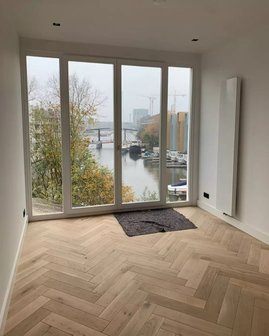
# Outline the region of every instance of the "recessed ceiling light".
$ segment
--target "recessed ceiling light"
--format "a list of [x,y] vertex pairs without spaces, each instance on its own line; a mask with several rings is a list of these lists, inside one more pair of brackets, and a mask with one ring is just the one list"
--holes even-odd
[[55,22],[53,22],[53,26],[55,26],[60,27],[61,25],[61,23]]
[[198,42],[199,40],[199,38],[194,38],[190,41],[194,42]]

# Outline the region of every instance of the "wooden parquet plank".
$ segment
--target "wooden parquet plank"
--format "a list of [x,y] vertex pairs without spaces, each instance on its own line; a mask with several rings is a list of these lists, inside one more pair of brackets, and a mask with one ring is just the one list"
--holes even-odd
[[93,315],[98,316],[101,314],[104,309],[103,307],[95,303],[90,302],[65,293],[54,289],[50,289],[47,291],[42,295],[52,300],[54,300],[65,305],[67,305]]
[[147,299],[151,302],[166,308],[179,312],[181,312],[192,315],[199,318],[204,318],[207,316],[206,315],[203,309],[195,307],[191,305],[174,300],[160,295],[154,294],[149,294]]
[[42,322],[40,322],[37,324],[24,335],[25,336],[42,336],[46,334],[48,335],[47,331],[48,332],[50,328],[51,327],[46,324]]
[[42,321],[43,321],[44,318],[50,314],[50,311],[47,310],[43,308],[41,308],[35,311],[35,312],[25,319],[14,328],[12,329],[4,335],[11,336],[22,336],[25,334],[37,324]]
[[253,318],[252,323],[251,336],[268,336],[269,334],[269,311],[268,309],[264,309],[260,307],[255,306],[254,309]]
[[49,263],[52,263],[57,265],[58,266],[65,266],[73,270],[81,272],[89,272],[87,271],[91,268],[90,267],[84,264],[81,264],[73,262],[64,258],[54,256],[50,255],[46,255],[42,258]]
[[8,332],[12,329],[14,328],[20,323],[30,316],[36,311],[46,304],[46,303],[50,300],[43,296],[40,296],[37,298],[15,314],[11,317],[8,320],[6,324],[6,331]]
[[251,245],[249,254],[247,263],[251,265],[259,267],[261,254],[261,249],[260,245],[251,243]]
[[93,275],[81,271],[75,270],[67,266],[59,265],[53,263],[49,263],[46,265],[46,269],[55,271],[82,279],[88,281],[90,281],[93,277]]
[[162,329],[161,328],[157,334],[157,336],[177,336],[175,333]]
[[118,278],[122,277],[126,272],[130,271],[131,265],[130,267],[127,263],[123,263],[118,267],[120,268],[116,268],[111,271],[104,280],[97,284],[97,285],[94,289],[94,293],[95,293],[101,296],[111,287],[111,284],[113,284],[117,282],[118,280]]
[[164,260],[170,263],[173,263],[177,257],[179,254],[180,256],[181,251],[183,251],[185,247],[184,244],[180,244],[178,240],[176,238],[175,240],[171,245],[167,252],[166,253],[164,257]]
[[21,289],[25,286],[26,286],[35,280],[39,278],[43,275],[45,275],[49,272],[48,271],[46,268],[42,267],[43,268],[40,268],[34,272],[20,280],[16,281],[15,286],[15,291],[19,291]]
[[184,265],[192,255],[193,251],[194,250],[190,249],[192,248],[187,245],[182,251],[175,259],[171,266],[171,268],[180,272],[181,270]]
[[22,288],[18,288],[17,290],[16,285],[13,291],[13,295],[11,301],[12,306],[16,302],[27,296],[32,292],[36,290],[37,288],[45,283],[48,278],[42,275],[42,276],[39,277],[28,283],[24,286]]
[[255,304],[254,302],[255,307],[258,307],[269,311],[269,296],[265,297],[267,298],[261,298],[263,299],[257,298],[255,300]]
[[60,250],[56,249],[48,249],[46,252],[46,254],[53,256],[67,259],[69,261],[74,262],[79,264],[83,264],[85,263],[85,259],[87,259],[87,258],[86,254],[82,253],[75,254],[70,251],[65,251],[64,249]]
[[31,261],[31,265],[17,272],[16,281],[17,282],[30,275],[43,267],[46,267],[48,263],[46,260],[42,260],[40,256],[40,259],[38,260],[33,260]]
[[243,233],[239,231],[235,231],[230,242],[229,247],[228,249],[234,252],[238,253],[238,252],[240,248],[243,236]]
[[[189,296],[193,296],[195,292],[195,289],[188,287],[187,287],[182,284],[186,284],[186,280],[178,278],[178,277],[164,277],[165,280],[159,279],[151,276],[147,276],[138,274],[136,277],[136,280],[143,284],[147,284],[153,286],[162,287],[160,288],[167,289],[173,291],[177,293],[181,293]],[[132,270],[135,272],[135,269]]]
[[126,260],[127,259],[123,256],[113,256],[113,258],[109,260],[110,261],[106,264],[105,262],[97,274],[96,267],[93,271],[91,268],[90,272],[97,275],[91,279],[91,283],[97,285],[101,283],[107,279],[109,279],[112,272],[115,272],[115,270],[120,271],[122,268],[122,266]]
[[268,281],[267,286],[260,285],[249,281],[237,279],[238,278],[230,278],[230,283],[241,287],[245,289],[253,290],[254,291],[268,294],[269,296],[269,283]]
[[149,267],[157,270],[161,270],[165,271],[168,267],[169,269],[170,264],[169,262],[158,260],[153,258],[138,256],[129,256],[127,259],[130,264],[131,262],[134,266],[135,265],[143,267]]
[[233,327],[237,309],[239,300],[240,299],[241,289],[240,287],[235,285],[229,284],[225,295],[224,298],[218,318],[218,323],[222,325],[232,329]]
[[70,336],[69,332],[68,334],[56,328],[49,326],[49,330],[42,336]]
[[82,288],[71,285],[68,283],[63,282],[53,279],[48,278],[44,283],[45,286],[49,288],[58,290],[65,293],[90,302],[96,302],[99,298],[101,296],[93,292],[89,289],[86,290]]
[[19,300],[18,300],[10,305],[9,310],[9,318],[16,314],[20,311],[26,306],[31,303],[45,293],[48,289],[49,288],[43,285],[42,285],[40,286],[39,286],[30,291]]
[[[157,250],[159,255],[161,256],[165,256],[169,250],[171,245],[175,240],[175,236],[169,233],[170,234],[159,236],[159,238],[155,244],[154,245],[154,249]],[[186,245],[182,244],[182,248],[186,247],[184,246]]]
[[119,312],[113,319],[109,324],[104,331],[105,334],[112,336],[118,336],[136,312],[145,301],[147,297],[147,293],[146,293],[142,291],[138,290],[131,298],[129,301]]
[[269,250],[263,250],[262,248],[261,253],[259,267],[259,271],[263,273],[269,274],[269,261],[268,263],[269,257]]
[[205,318],[213,322],[216,322],[218,318],[222,305],[228,286],[229,282],[229,278],[219,275],[216,278],[216,280],[213,285],[212,288],[210,295],[206,303],[205,310],[206,314]]
[[179,279],[177,277],[177,272],[172,270],[166,270],[166,272],[154,269],[155,268],[149,267],[137,266],[135,265],[130,268],[131,271],[151,278],[155,278],[163,281],[164,282],[172,283],[180,285],[185,285],[186,281],[187,280]]
[[269,285],[269,275],[265,274],[264,275],[258,272],[249,271],[245,271],[241,269],[237,269],[226,267],[228,266],[223,266],[221,271],[220,264],[219,267],[219,274],[228,277],[233,278],[244,281],[254,283],[252,284],[257,284],[261,286],[268,287]]
[[242,241],[237,255],[239,259],[243,260],[245,263],[248,260],[251,246],[252,239],[250,237],[246,236],[245,238],[244,236]]
[[206,332],[204,333],[209,333],[216,336],[227,336],[231,335],[231,329],[218,325],[218,324],[207,321],[200,318],[197,318],[189,314],[187,314],[170,309],[161,306],[157,306],[154,311],[154,314],[156,314],[166,318],[167,319],[179,322],[195,328],[199,330]]
[[177,291],[168,289],[153,285],[143,283],[145,284],[140,285],[140,289],[144,291],[152,294],[156,294],[166,298],[169,298],[176,301],[190,305],[195,307],[202,308],[202,309],[205,307],[206,301],[200,299],[192,296],[189,296]]
[[210,334],[200,330],[184,324],[174,321],[173,320],[165,319],[163,324],[162,327],[163,329],[173,332],[182,336],[210,336]]
[[[139,289],[140,283],[134,280],[133,280],[126,286],[127,287],[118,294],[115,298],[104,310],[100,315],[100,317],[110,321],[113,320],[114,316],[119,313],[119,312],[124,306],[128,304],[134,294],[136,294],[136,291]],[[144,298],[144,293],[143,296]]]
[[129,272],[124,273],[120,276],[118,277],[117,281],[111,283],[107,291],[97,300],[96,304],[101,305],[99,306],[107,307],[126,287],[131,280],[133,280],[136,275],[134,273],[127,271]]
[[53,300],[51,300],[43,306],[43,307],[51,312],[66,318],[81,325],[91,328],[95,330],[100,331],[104,330],[108,323],[109,322],[105,320],[83,311],[66,305]]
[[85,280],[69,275],[60,272],[54,271],[47,271],[46,276],[46,277],[63,282],[86,290],[92,290],[94,287],[95,286],[91,283]]
[[164,318],[153,314],[150,317],[143,326],[138,335],[141,336],[156,336],[158,333],[162,324],[163,324],[164,320]]
[[252,320],[253,316],[254,306],[254,297],[243,291],[242,289],[241,294],[239,301],[237,312],[234,325],[232,336],[240,336],[242,335],[247,336],[251,335]]
[[207,300],[211,292],[212,288],[213,285],[216,279],[218,272],[217,268],[216,268],[209,266],[203,277],[200,282],[200,283],[195,293],[195,296],[201,299],[206,300]]
[[209,265],[209,262],[204,260],[199,259],[194,257],[191,257],[184,265],[180,272],[178,273],[178,277],[182,278],[187,280],[186,285],[188,287],[194,288],[197,289]]
[[51,312],[43,321],[43,322],[70,335],[78,336],[82,335],[93,336],[104,336],[104,334],[79,323],[73,321],[69,319]]
[[227,247],[229,246],[231,240],[234,233],[233,230],[229,229],[226,226],[226,229],[221,240],[221,245]]
[[145,301],[138,309],[136,312],[127,324],[120,333],[119,336],[136,336],[141,330],[150,317],[156,306],[153,304],[147,301]]

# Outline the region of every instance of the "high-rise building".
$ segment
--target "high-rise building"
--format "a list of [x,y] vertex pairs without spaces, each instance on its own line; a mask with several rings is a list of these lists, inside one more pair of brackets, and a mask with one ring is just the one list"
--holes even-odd
[[167,138],[167,147],[171,150],[176,150],[183,153],[187,153],[188,149],[188,116],[189,114],[185,112],[180,112],[174,113],[168,112]]
[[133,109],[133,122],[135,126],[139,126],[140,123],[142,119],[149,116],[149,110],[147,109],[139,108],[135,108],[137,109]]

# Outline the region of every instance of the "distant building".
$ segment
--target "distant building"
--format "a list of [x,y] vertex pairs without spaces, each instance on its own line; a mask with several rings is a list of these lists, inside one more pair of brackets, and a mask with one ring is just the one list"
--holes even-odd
[[183,153],[187,153],[188,149],[188,132],[189,114],[185,112],[180,112],[174,113],[168,112],[167,138],[167,148],[171,150],[176,150]]
[[142,119],[148,117],[149,115],[149,111],[148,109],[136,108],[138,109],[133,109],[133,122],[134,126],[139,126],[141,122]]
[[[176,113],[168,111],[167,122],[167,149],[171,150],[175,150],[179,152],[187,154],[188,152],[188,145],[189,113],[183,112],[178,112]],[[159,138],[160,134],[159,135],[160,121],[160,114],[156,114],[158,115],[144,117],[140,121],[141,127],[142,125],[146,132],[150,134],[155,135]]]

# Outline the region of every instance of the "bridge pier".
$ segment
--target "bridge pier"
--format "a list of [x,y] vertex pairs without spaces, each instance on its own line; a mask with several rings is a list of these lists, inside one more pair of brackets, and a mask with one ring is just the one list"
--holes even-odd
[[[98,132],[97,133],[97,140],[94,136],[94,139],[92,139],[91,143],[96,145],[96,149],[101,149],[103,143],[108,143],[108,142],[105,138],[102,142],[101,137],[101,131],[104,130],[109,130],[113,132],[113,129],[109,128],[101,127],[99,128],[93,128],[89,129],[89,132],[94,131]],[[126,128],[122,128],[123,133],[122,131],[123,144],[127,144],[129,141],[128,140],[127,131],[134,132],[135,130],[135,132],[139,131],[136,129]],[[111,141],[114,142],[114,138],[113,140],[109,141],[109,144]],[[104,135],[107,136],[107,134]]]
[[124,143],[128,142],[127,141],[127,129],[124,128],[123,130],[124,132],[124,138],[123,136],[124,140]]
[[96,144],[96,149],[101,149],[102,147],[102,141],[98,141]]

